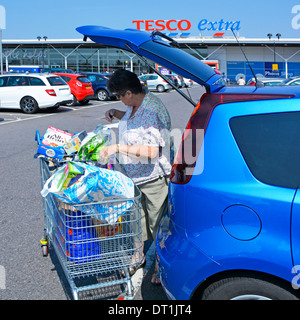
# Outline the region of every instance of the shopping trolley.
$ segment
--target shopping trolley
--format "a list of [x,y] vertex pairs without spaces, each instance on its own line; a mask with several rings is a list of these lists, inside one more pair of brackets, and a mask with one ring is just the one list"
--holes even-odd
[[[129,267],[141,264],[143,259],[141,221],[141,193],[135,185],[135,193],[133,198],[122,199],[80,204],[65,204],[54,195],[50,193],[43,199],[44,234],[41,240],[42,254],[47,257],[49,249],[53,247],[71,288],[74,299],[78,301],[80,292],[102,288],[123,285],[125,290],[115,298],[124,299],[134,299],[134,290],[129,273]],[[83,206],[95,206],[100,206],[102,212],[113,214],[119,217],[113,224],[104,222],[91,215],[87,214],[82,210]],[[60,164],[44,157],[39,157],[42,187]],[[85,285],[78,285],[78,279],[90,278],[98,276],[96,283],[89,283]],[[117,277],[106,277],[112,273],[118,273]],[[128,203],[124,213],[124,201]],[[39,143],[39,133],[35,137]]]

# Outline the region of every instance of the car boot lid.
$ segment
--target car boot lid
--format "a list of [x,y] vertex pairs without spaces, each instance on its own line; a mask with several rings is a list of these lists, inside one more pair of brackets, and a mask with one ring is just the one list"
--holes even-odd
[[195,57],[176,47],[177,43],[174,39],[170,38],[159,32],[155,31],[151,33],[139,30],[133,29],[118,30],[100,26],[89,25],[76,28],[78,32],[84,35],[84,41],[88,38],[97,43],[104,45],[123,49],[149,59],[184,77],[192,80],[206,87],[208,92],[213,92],[217,91],[224,86],[223,76],[215,72],[214,69],[204,63]]

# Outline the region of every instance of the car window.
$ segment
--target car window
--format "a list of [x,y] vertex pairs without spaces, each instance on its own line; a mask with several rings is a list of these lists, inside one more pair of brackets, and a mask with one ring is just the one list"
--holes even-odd
[[[48,82],[49,80],[50,85],[54,86],[65,85],[66,85],[66,82],[62,79],[63,78],[58,76],[55,76],[51,77],[47,77]],[[69,79],[68,82],[70,79],[69,77]],[[66,76],[65,78],[67,78]]]
[[68,82],[72,79],[70,77],[64,76],[60,76],[64,81]]
[[[91,82],[95,82],[97,79],[95,75],[87,75],[88,80]],[[101,78],[98,79],[101,80]]]
[[150,75],[148,80],[155,80],[159,77],[155,75]]
[[297,80],[293,82],[292,81],[291,85],[300,85],[300,80]]
[[147,75],[143,75],[139,77],[140,80],[145,81],[147,79]]
[[80,76],[82,77],[78,77],[77,80],[83,83],[89,83],[90,82],[88,78],[86,77]]
[[30,85],[35,86],[45,86],[45,84],[42,80],[42,79],[34,77],[29,77],[29,79]]
[[7,81],[8,77],[0,77],[0,87],[2,87],[6,86]]
[[277,186],[289,188],[298,188],[300,181],[300,147],[299,143],[300,139],[300,112],[287,112],[283,113],[268,114],[245,116],[232,118],[230,121],[230,127],[241,152],[250,170],[256,179],[264,183]]
[[29,84],[28,78],[27,77],[17,76],[10,76],[7,83],[7,86],[28,86]]
[[268,86],[274,86],[278,85],[282,83],[281,81],[275,82],[277,81],[272,81],[274,82],[266,82],[265,85]]

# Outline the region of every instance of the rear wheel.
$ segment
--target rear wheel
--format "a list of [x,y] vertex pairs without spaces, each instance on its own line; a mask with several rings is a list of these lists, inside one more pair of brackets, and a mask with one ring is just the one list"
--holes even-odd
[[108,100],[108,92],[106,90],[102,89],[101,89],[97,91],[97,99],[101,101],[105,101]]
[[23,98],[22,99],[20,102],[20,106],[21,110],[25,113],[30,114],[36,113],[39,109],[37,101],[32,97],[28,96],[27,96]]
[[252,276],[246,276],[244,277],[232,277],[223,279],[215,282],[209,285],[204,291],[202,297],[203,300],[298,300],[298,298],[293,292],[275,281],[265,280],[258,277]]
[[73,100],[72,102],[66,104],[66,106],[73,106],[77,105],[77,97],[76,99],[75,95],[72,94]]
[[164,92],[165,91],[165,87],[162,85],[158,85],[157,87],[157,91],[160,92]]
[[84,105],[88,104],[89,100],[87,99],[85,99],[78,102],[82,105]]

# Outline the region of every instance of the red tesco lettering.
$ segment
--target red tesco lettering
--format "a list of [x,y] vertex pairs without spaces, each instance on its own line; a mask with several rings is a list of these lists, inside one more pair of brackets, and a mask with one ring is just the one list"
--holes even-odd
[[155,31],[153,30],[162,31],[166,30],[173,31],[177,31],[178,29],[181,31],[186,31],[190,29],[191,27],[191,22],[188,20],[182,19],[184,20],[176,20],[173,19],[169,20],[135,20],[131,23],[135,23],[138,30],[144,29],[146,31]]

